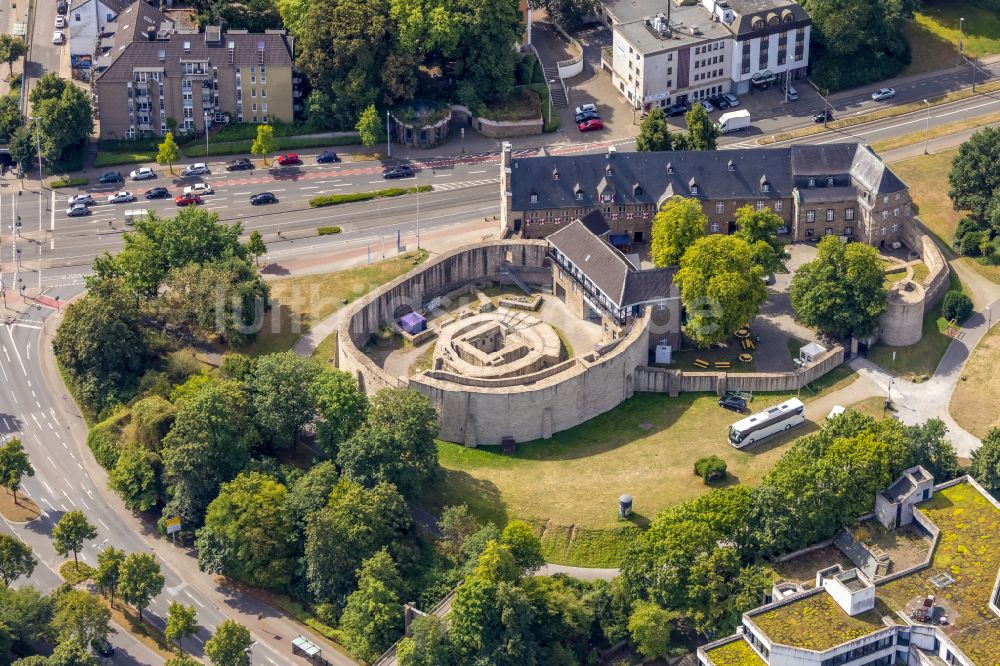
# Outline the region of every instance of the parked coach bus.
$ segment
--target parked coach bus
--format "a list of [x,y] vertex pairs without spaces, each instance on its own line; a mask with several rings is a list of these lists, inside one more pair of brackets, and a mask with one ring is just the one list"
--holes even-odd
[[752,415],[733,424],[728,430],[729,442],[738,449],[749,446],[769,436],[782,431],[788,430],[804,421],[804,404],[798,399],[791,399]]

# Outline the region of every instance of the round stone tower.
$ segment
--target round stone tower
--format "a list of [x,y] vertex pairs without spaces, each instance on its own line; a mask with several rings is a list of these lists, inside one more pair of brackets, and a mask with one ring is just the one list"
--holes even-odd
[[880,339],[886,344],[892,346],[905,346],[918,343],[922,336],[922,323],[924,311],[925,292],[922,286],[910,280],[901,280],[889,292],[887,298],[887,309],[881,316],[879,321]]

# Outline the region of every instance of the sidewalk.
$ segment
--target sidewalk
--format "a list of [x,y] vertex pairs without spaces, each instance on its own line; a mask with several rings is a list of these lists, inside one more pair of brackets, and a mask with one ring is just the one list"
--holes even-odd
[[[969,85],[962,84],[957,89],[971,86],[971,66],[963,64],[930,72],[925,72],[907,76],[901,76],[860,86],[855,88],[831,94],[828,98],[831,104],[856,97],[870,94],[874,89],[885,87],[900,88],[909,84],[945,78],[951,75],[969,73]],[[978,67],[988,69],[993,65],[1000,63],[1000,54],[979,58]],[[997,75],[987,78],[981,72],[977,74],[976,84],[988,82]],[[809,79],[811,85],[815,88],[815,84]]]
[[[0,12],[4,15],[0,19],[0,24],[4,29],[4,34],[14,35],[16,24],[20,23],[26,26],[26,18],[28,3],[22,0],[16,8],[11,8],[12,0],[5,0]],[[6,96],[10,91],[9,79],[11,75],[10,67],[0,62],[0,96]],[[13,64],[13,75],[22,74],[25,58],[22,58]],[[27,42],[27,34],[23,35]]]

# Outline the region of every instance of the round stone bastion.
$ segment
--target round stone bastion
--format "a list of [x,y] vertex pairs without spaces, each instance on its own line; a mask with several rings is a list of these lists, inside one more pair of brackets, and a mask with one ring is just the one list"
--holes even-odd
[[[472,285],[528,286],[532,292],[552,294],[552,273],[545,241],[511,240],[476,243],[438,256],[353,303],[338,328],[338,367],[354,375],[363,391],[371,393],[387,387],[411,388],[426,396],[439,414],[439,438],[469,446],[498,445],[505,441],[522,442],[546,438],[587,421],[611,409],[633,395],[635,368],[648,364],[649,308],[636,317],[617,340],[593,350],[578,350],[572,358],[560,360],[561,342],[555,329],[530,312],[506,308],[456,317],[431,317],[441,297]],[[387,326],[398,326],[398,319],[412,310],[427,314],[436,337],[432,368],[407,377],[393,376],[361,350]]]
[[920,341],[922,334],[922,325],[925,306],[925,291],[922,286],[911,280],[904,280],[895,284],[887,295],[887,307],[879,320],[880,338],[886,344],[892,346],[905,346],[915,344]]

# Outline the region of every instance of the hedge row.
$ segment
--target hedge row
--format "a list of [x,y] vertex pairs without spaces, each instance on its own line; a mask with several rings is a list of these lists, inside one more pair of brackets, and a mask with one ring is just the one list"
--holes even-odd
[[[345,135],[347,136],[302,138],[276,138],[275,142],[278,151],[292,150],[297,149],[349,145],[361,143],[358,135]],[[249,154],[253,139],[248,139],[221,143],[209,144],[209,155],[226,155]],[[206,157],[205,147],[203,143],[183,149],[185,156],[189,158]]]
[[310,207],[321,207],[371,200],[377,198],[383,198],[392,197],[421,192],[427,192],[433,189],[431,185],[423,185],[419,186],[404,188],[391,188],[375,191],[355,193],[334,194],[315,197],[309,200]]
[[50,187],[54,189],[56,188],[71,187],[87,185],[89,182],[89,178],[85,177],[64,177],[60,179],[50,182]]
[[325,226],[317,228],[317,234],[320,236],[341,234],[342,228],[338,226]]

